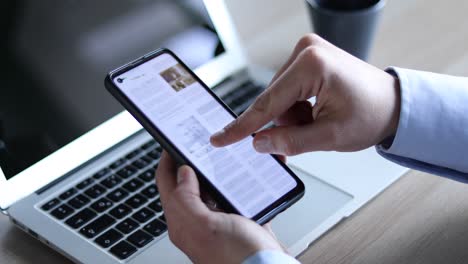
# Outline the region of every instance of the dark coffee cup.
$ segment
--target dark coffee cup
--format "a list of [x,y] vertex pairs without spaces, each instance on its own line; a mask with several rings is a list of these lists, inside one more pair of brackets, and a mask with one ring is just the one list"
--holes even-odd
[[307,0],[307,4],[311,17],[315,33],[337,46],[363,60],[367,60],[371,49],[375,34],[381,11],[385,5],[385,0]]

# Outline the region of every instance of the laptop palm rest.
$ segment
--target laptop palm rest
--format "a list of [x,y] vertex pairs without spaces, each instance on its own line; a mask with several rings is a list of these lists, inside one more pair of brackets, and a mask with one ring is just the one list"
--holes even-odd
[[343,209],[347,203],[353,199],[353,196],[307,173],[297,169],[292,168],[295,173],[299,176],[304,183],[306,188],[305,194],[302,199],[279,215],[272,221],[272,227],[275,233],[284,246],[289,249],[291,254],[297,255],[307,248],[309,244],[323,233],[342,219],[345,214]]

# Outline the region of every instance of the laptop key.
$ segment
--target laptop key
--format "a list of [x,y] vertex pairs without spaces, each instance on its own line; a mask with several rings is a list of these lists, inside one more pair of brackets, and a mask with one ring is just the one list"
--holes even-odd
[[99,213],[101,213],[113,206],[113,202],[105,198],[102,198],[92,204],[91,207],[94,210]]
[[154,149],[150,151],[150,153],[149,151],[147,155],[153,159],[159,159],[161,155],[161,153],[158,149]]
[[72,188],[64,192],[60,195],[59,196],[60,199],[65,200],[69,198],[78,192],[77,191],[75,188]]
[[158,219],[163,222],[166,223],[167,223],[166,219],[164,214],[160,216],[159,217]]
[[139,211],[133,214],[132,217],[136,220],[141,223],[143,223],[147,221],[152,218],[155,214],[155,213],[147,208],[144,208]]
[[145,155],[147,156],[141,157],[143,158],[147,161],[151,162],[150,163],[156,160],[157,159],[155,159],[149,155]]
[[148,149],[157,144],[155,140],[151,140],[147,142],[140,147],[145,150]]
[[167,230],[166,224],[156,219],[144,226],[144,230],[149,233],[155,237],[159,236]]
[[92,198],[96,198],[102,195],[106,192],[106,189],[100,185],[98,184],[95,185],[87,189],[85,192],[86,195]]
[[156,197],[154,196],[158,195],[158,190],[155,184],[152,184],[146,188],[142,191],[142,194],[146,196],[146,197],[150,199]]
[[54,217],[60,220],[61,220],[67,217],[73,213],[74,211],[74,209],[73,209],[67,205],[63,204],[54,209],[51,213]]
[[120,201],[126,197],[128,196],[128,192],[120,188],[119,188],[115,190],[108,195],[106,197],[115,202],[119,202]]
[[139,227],[139,224],[135,221],[130,218],[127,218],[122,222],[117,225],[116,228],[120,231],[125,234],[128,234],[135,230]]
[[133,179],[123,185],[122,187],[128,191],[130,192],[134,192],[141,188],[143,186],[143,182],[137,179]]
[[154,171],[153,169],[148,169],[150,170],[147,170],[139,175],[138,177],[142,180],[146,182],[154,181],[155,180],[155,176]]
[[118,243],[110,249],[110,252],[118,258],[122,260],[126,259],[137,251],[137,248],[132,245],[126,241],[122,241]]
[[112,188],[119,184],[122,180],[122,179],[115,175],[111,175],[102,181],[101,180],[101,184],[108,188]]
[[89,198],[81,194],[79,194],[73,198],[69,200],[68,204],[75,208],[76,209],[80,209],[84,206],[90,202]]
[[137,194],[133,196],[125,201],[125,203],[135,209],[140,207],[147,202],[147,199],[143,196],[139,194]]
[[140,229],[132,234],[127,238],[127,241],[140,248],[144,247],[146,245],[153,240],[153,237]]
[[149,163],[153,162],[155,160],[153,158],[147,155],[143,156],[142,155],[141,159]]
[[97,216],[97,214],[91,210],[87,208],[86,208],[81,211],[77,213],[71,217],[67,219],[65,223],[72,228],[76,229],[82,226],[87,223],[91,220]]
[[111,246],[121,239],[124,236],[116,230],[114,229],[110,229],[96,239],[95,242],[99,245],[104,248],[107,248]]
[[100,179],[109,174],[112,171],[109,168],[105,168],[101,170],[94,174],[93,177],[95,179]]
[[126,160],[124,159],[120,159],[116,161],[109,166],[110,168],[115,169],[116,169],[121,166],[125,164],[126,162]]
[[132,209],[126,205],[124,204],[120,204],[114,208],[113,209],[109,211],[109,215],[110,214],[116,218],[119,219],[121,219],[126,216],[133,211],[132,210]]
[[157,212],[162,212],[162,205],[160,199],[158,199],[154,201],[149,204],[148,207],[153,210]]
[[125,156],[128,160],[130,160],[134,158],[139,155],[139,154],[143,152],[143,150],[141,149],[137,149],[133,151],[132,151]]
[[131,164],[140,169],[142,169],[148,166],[149,164],[149,162],[145,160],[140,158],[141,159],[136,160]]
[[107,215],[103,215],[97,219],[87,225],[80,230],[81,234],[88,238],[93,238],[104,231],[106,229],[110,226],[114,224],[116,220],[106,214]]
[[94,181],[92,178],[89,178],[84,180],[75,186],[78,188],[79,189],[83,189],[91,185]]
[[47,211],[53,208],[59,204],[60,204],[60,201],[56,198],[55,198],[51,200],[42,206],[41,209],[45,210],[46,211]]
[[126,179],[130,177],[135,174],[138,170],[138,169],[130,165],[128,166],[127,166],[118,171],[117,174],[118,175],[124,179]]

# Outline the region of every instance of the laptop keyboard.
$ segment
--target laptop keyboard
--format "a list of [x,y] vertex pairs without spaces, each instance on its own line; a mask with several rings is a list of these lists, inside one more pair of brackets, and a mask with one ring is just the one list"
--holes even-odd
[[250,81],[246,81],[248,82],[243,83],[237,88],[232,91],[225,96],[222,97],[223,101],[238,115],[247,109],[247,107],[251,105],[257,96],[263,91],[265,87],[261,85],[256,84]]
[[[109,252],[119,259],[124,260],[165,234],[167,230],[166,222],[159,197],[158,189],[155,183],[154,175],[162,150],[159,144],[154,140],[150,140],[116,160],[107,167],[80,182],[42,205],[41,209],[47,212],[58,220],[62,221],[68,226],[73,229],[86,239],[92,240],[96,245]],[[248,81],[222,98],[237,114],[241,114],[264,88]]]

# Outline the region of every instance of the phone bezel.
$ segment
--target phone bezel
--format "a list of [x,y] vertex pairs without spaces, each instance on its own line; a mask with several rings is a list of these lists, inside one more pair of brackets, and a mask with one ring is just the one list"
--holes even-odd
[[[171,56],[190,73],[210,95],[227,111],[235,118],[237,118],[236,114],[179,58],[171,51],[167,49],[158,49],[124,65],[108,73],[105,79],[105,87],[127,110],[162,146],[168,152],[181,164],[186,164],[192,167],[195,171],[201,187],[211,195],[225,212],[241,214],[224,196],[194,165],[182,152],[178,150],[175,146],[150,120],[120,89],[113,81],[115,78],[132,69],[163,54],[167,54]],[[289,174],[296,182],[296,187],[281,197],[251,218],[259,224],[263,224],[269,221],[275,216],[299,200],[305,194],[305,187],[303,183],[295,173],[285,164],[275,156],[271,155]]]

